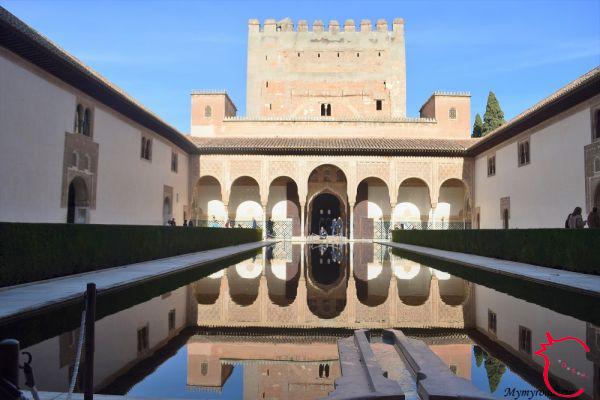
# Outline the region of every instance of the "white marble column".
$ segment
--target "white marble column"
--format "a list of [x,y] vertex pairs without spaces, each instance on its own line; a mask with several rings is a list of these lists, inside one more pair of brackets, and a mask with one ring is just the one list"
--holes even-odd
[[267,237],[267,228],[266,224],[267,220],[267,206],[263,204],[262,207],[263,214],[262,217],[263,238],[264,239],[268,238]]
[[300,220],[301,226],[301,230],[300,237],[303,238],[305,237],[305,203],[301,203],[300,206],[300,216],[301,222]]
[[350,204],[349,202],[350,221],[349,231],[350,235],[350,239],[353,240],[354,238],[354,209],[355,203],[351,202]]

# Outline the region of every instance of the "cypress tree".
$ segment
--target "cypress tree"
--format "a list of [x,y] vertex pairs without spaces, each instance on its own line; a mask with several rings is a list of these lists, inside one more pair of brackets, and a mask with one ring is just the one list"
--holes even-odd
[[497,389],[502,377],[506,370],[506,366],[500,361],[488,355],[488,358],[484,360],[484,365],[488,379],[488,383],[491,391],[493,394]]
[[484,113],[482,135],[484,136],[488,133],[492,131],[505,123],[504,114],[494,93],[490,91],[488,96],[485,114]]
[[477,113],[475,118],[475,122],[474,122],[472,134],[471,136],[474,138],[478,138],[482,136],[483,128],[483,123],[479,113]]

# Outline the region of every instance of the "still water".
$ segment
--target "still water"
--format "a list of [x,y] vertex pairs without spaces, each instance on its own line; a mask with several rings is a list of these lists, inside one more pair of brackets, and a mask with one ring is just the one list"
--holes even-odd
[[[446,363],[452,372],[499,398],[544,399],[546,390],[542,377],[543,359],[534,353],[546,339],[546,331],[556,338],[574,336],[586,341],[591,350],[588,354],[572,343],[565,342],[548,349],[551,381],[566,394],[584,387],[584,398],[598,398],[600,375],[600,333],[597,300],[532,285],[521,281],[475,273],[459,266],[426,260],[407,254],[394,253],[386,246],[370,243],[330,246],[281,242],[245,259],[230,261],[230,265],[213,266],[209,275],[169,279],[101,298],[96,329],[95,383],[97,392],[136,396],[205,399],[311,399],[324,397],[334,389],[334,381],[340,374],[336,341],[359,328],[374,329],[373,346],[378,346],[378,331],[388,328],[400,328],[409,336],[421,339]],[[80,308],[72,307],[58,319],[70,320],[62,324],[50,323],[57,315],[11,328],[33,356],[39,390],[66,392],[72,374],[79,331],[76,327]],[[34,326],[36,335],[24,334]]]

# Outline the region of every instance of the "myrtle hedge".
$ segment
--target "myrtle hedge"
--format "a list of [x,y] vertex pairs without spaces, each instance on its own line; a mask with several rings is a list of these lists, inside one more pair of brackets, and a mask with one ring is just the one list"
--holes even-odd
[[581,229],[577,230],[561,229],[512,229],[506,230],[483,229],[479,230],[395,230],[392,234],[393,241],[403,243],[508,260],[596,275],[600,274],[600,229]]
[[261,240],[261,231],[252,229],[152,226],[120,225],[0,223],[0,287],[24,283],[96,270],[145,261]]

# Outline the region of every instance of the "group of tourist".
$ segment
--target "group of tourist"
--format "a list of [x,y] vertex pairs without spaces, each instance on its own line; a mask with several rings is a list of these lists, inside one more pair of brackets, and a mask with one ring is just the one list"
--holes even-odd
[[[337,236],[341,237],[343,234],[343,223],[341,217],[336,218],[333,218],[331,222],[331,235],[333,236]],[[319,232],[319,236],[322,240],[323,239],[327,238],[328,233],[325,227],[321,225],[320,228]]]
[[[184,219],[183,225],[181,226],[188,227],[194,227],[194,224],[192,220],[190,220]],[[177,226],[177,224],[175,218],[172,218],[166,222],[166,225],[171,226]]]
[[598,211],[597,207],[593,207],[592,211],[588,215],[587,220],[583,220],[581,207],[576,207],[573,212],[569,214],[565,222],[565,228],[570,229],[581,229],[585,227],[587,223],[588,228],[600,228],[600,215]]

